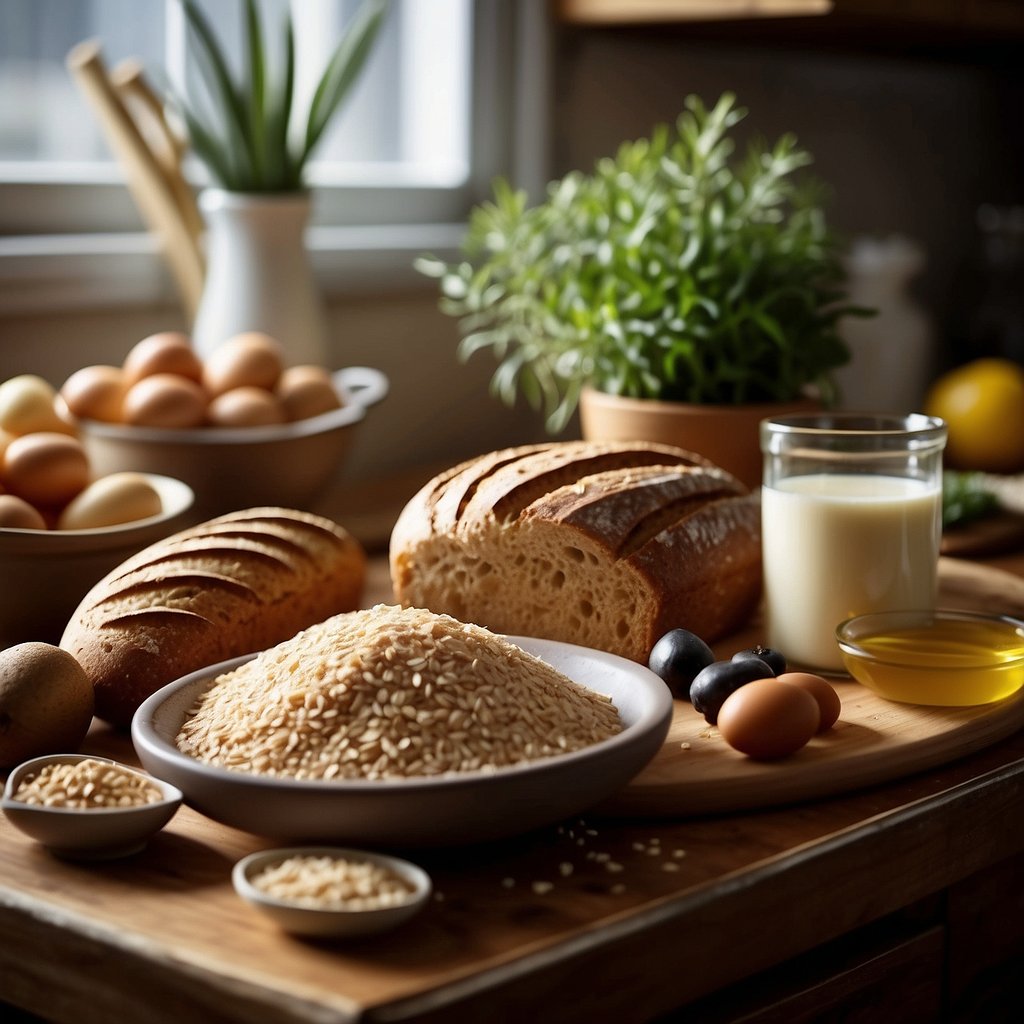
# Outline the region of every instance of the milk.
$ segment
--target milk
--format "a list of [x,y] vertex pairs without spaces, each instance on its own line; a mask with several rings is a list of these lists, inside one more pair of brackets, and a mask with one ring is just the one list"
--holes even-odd
[[761,489],[765,590],[769,643],[792,662],[827,670],[842,670],[843,666],[834,634],[836,624],[853,615],[873,611],[935,607],[938,551],[941,534],[941,485],[908,478],[869,474],[820,473],[785,478]]

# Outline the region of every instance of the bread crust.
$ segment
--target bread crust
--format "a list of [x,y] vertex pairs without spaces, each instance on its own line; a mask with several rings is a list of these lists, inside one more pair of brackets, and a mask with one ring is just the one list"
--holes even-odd
[[322,516],[269,506],[230,513],[188,529],[148,547],[117,567],[88,592],[71,618],[59,645],[78,659],[95,686],[97,715],[112,724],[127,727],[139,703],[166,683],[205,666],[277,644],[318,621],[359,607],[365,582],[366,556],[359,544],[343,528]]
[[472,621],[496,631],[539,636],[598,647],[645,663],[655,641],[669,629],[681,625],[712,641],[739,627],[755,609],[761,588],[760,502],[736,478],[692,453],[662,445],[572,442],[507,449],[458,466],[427,484],[404,508],[391,537],[390,558],[395,600]]

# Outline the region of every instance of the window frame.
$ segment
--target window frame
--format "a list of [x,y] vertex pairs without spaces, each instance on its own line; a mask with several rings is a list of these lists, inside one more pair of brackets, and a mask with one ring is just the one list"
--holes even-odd
[[[366,291],[406,289],[424,281],[412,268],[413,258],[427,250],[448,259],[455,257],[471,206],[490,196],[493,179],[502,175],[536,199],[547,181],[550,83],[550,23],[546,0],[474,0],[472,12],[472,53],[470,109],[470,175],[459,187],[384,185],[377,187],[325,184],[312,167],[313,214],[307,240],[315,273],[326,298]],[[117,166],[104,172],[92,167],[85,181],[39,180],[38,175],[16,174],[17,164],[0,165],[0,315],[40,313],[45,311],[177,303],[177,291],[159,252],[158,239],[147,231]]]

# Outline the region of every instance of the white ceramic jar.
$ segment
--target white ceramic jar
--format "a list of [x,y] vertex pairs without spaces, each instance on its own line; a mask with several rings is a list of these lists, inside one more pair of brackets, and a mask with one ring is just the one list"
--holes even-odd
[[202,192],[198,202],[207,226],[207,268],[204,289],[192,330],[193,345],[203,358],[233,335],[246,331],[262,331],[274,337],[283,346],[289,364],[330,365],[324,311],[305,246],[305,230],[310,214],[310,195],[305,192],[277,194],[248,194],[212,188]]

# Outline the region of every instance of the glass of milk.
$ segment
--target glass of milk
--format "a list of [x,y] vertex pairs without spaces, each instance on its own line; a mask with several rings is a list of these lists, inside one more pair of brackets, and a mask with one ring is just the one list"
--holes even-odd
[[934,608],[936,602],[938,554],[941,536],[942,456],[947,430],[942,420],[918,414],[904,415],[836,413],[799,415],[763,420],[760,429],[764,468],[761,496],[765,603],[769,643],[795,664],[827,671],[844,670],[834,632],[840,622],[857,614],[889,610]]

